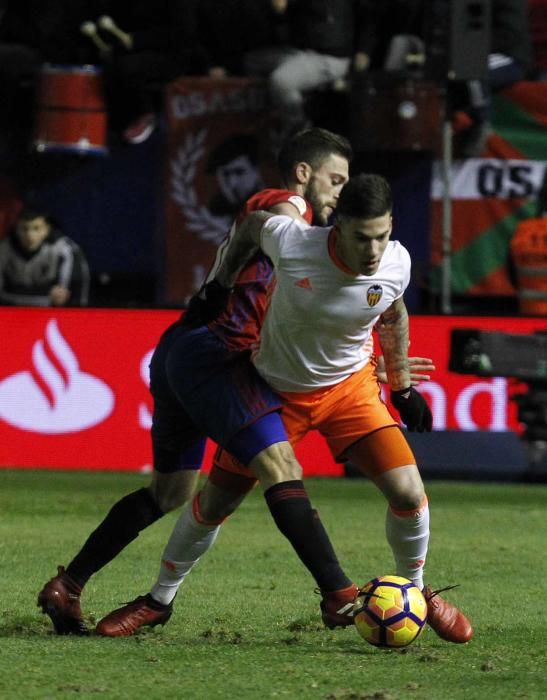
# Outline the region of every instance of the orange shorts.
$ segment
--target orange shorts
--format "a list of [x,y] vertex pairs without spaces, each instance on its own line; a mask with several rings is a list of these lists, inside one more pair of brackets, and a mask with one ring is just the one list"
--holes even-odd
[[[372,477],[398,467],[416,463],[414,456],[405,438],[381,397],[374,364],[370,361],[365,367],[342,382],[333,386],[302,393],[278,392],[283,398],[282,416],[290,442],[294,447],[310,430],[318,430],[326,439],[331,452],[337,461],[353,460],[357,455],[351,447],[359,442],[357,466],[366,474]],[[218,469],[255,480],[252,472],[220,448],[215,456],[211,479],[220,485],[221,475],[214,472]]]

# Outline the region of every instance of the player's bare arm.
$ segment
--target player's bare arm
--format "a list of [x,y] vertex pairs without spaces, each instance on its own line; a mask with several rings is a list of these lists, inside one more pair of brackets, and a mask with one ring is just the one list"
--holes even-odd
[[397,391],[408,388],[411,384],[411,380],[408,357],[409,331],[408,313],[402,298],[394,301],[389,308],[385,311],[376,327],[379,340],[383,353],[388,382],[392,390]]
[[215,275],[215,280],[223,287],[228,289],[233,286],[240,272],[260,248],[260,236],[264,223],[274,215],[266,211],[258,211],[250,214],[241,222],[235,226],[230,235],[230,240]]

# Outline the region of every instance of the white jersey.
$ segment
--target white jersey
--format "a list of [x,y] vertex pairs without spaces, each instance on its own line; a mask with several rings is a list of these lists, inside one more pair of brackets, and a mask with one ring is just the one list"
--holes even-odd
[[253,359],[258,371],[275,390],[291,392],[304,392],[339,383],[364,366],[369,359],[372,351],[371,335],[378,318],[394,301],[402,296],[410,280],[410,255],[398,241],[388,241],[377,272],[370,276],[354,274],[337,258],[334,248],[336,232],[333,228],[309,227],[285,216],[275,216],[268,220],[262,230],[261,247],[274,263],[276,281],[262,329],[260,345]]

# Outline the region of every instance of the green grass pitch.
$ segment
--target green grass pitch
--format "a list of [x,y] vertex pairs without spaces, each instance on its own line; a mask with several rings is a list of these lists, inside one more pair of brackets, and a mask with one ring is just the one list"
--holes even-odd
[[[469,615],[475,625],[475,637],[469,645],[450,645],[428,630],[406,650],[380,650],[366,644],[353,628],[329,631],[322,627],[313,582],[271,520],[260,492],[255,492],[225,525],[213,550],[199,563],[180,591],[170,623],[128,639],[57,637],[36,605],[36,594],[60,563],[66,565],[117,498],[147,483],[147,477],[133,474],[1,470],[0,474],[1,548],[0,697],[25,699],[124,698],[210,700],[284,698],[302,700],[436,700],[545,699],[547,695],[547,487],[543,485],[511,485],[429,481],[427,487],[431,507],[432,531],[426,579],[433,587],[461,584],[447,595]],[[306,481],[313,503],[318,508],[348,574],[361,584],[377,575],[394,573],[384,534],[385,501],[366,480],[325,479]],[[150,589],[157,572],[160,554],[177,516],[172,513],[146,531],[113,562],[91,580],[83,595],[83,608],[90,622],[96,621],[113,608]]]

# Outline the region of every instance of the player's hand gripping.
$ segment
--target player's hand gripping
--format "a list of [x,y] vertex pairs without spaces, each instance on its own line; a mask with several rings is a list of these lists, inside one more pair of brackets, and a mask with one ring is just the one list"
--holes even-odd
[[[408,357],[411,385],[414,386],[421,382],[430,380],[430,373],[436,369],[432,359],[420,357]],[[376,374],[379,382],[387,384],[388,381],[384,357],[381,355],[377,357]]]
[[212,280],[203,286],[201,290],[191,298],[187,309],[182,320],[183,325],[194,328],[205,325],[215,319],[226,309],[232,290],[224,287],[217,280]]
[[425,432],[430,432],[432,429],[432,413],[427,403],[421,394],[411,386],[405,389],[391,392],[391,400],[393,405],[398,411],[404,423],[410,431]]

